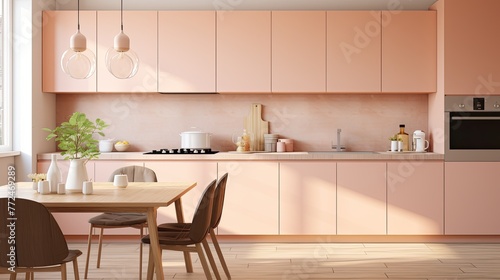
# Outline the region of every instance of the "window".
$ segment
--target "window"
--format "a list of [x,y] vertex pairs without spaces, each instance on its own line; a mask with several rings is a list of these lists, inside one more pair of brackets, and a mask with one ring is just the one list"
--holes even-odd
[[11,131],[12,126],[11,115],[12,94],[10,85],[11,83],[11,39],[11,20],[10,5],[12,0],[1,0],[0,13],[0,151],[8,151],[12,150],[12,135]]

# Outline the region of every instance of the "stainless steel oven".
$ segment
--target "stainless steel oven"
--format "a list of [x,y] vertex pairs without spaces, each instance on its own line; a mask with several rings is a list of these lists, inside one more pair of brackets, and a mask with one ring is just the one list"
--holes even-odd
[[445,161],[500,161],[500,96],[446,96],[445,99]]

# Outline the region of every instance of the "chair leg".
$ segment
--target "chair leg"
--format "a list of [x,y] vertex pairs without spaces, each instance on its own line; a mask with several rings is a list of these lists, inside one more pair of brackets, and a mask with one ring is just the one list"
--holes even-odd
[[87,279],[88,275],[89,262],[91,247],[92,240],[93,226],[94,225],[90,224],[90,230],[88,238],[88,244],[86,260],[85,271],[84,275],[84,279]]
[[231,276],[224,258],[219,244],[217,239],[213,228],[210,228],[210,236],[214,245],[216,251],[219,259],[226,275],[229,278],[227,279],[231,279]]
[[67,275],[66,264],[64,263],[62,264],[61,265],[61,280],[67,280]]
[[216,264],[212,254],[207,240],[205,238],[202,242],[204,248],[208,259],[213,271],[215,275],[217,280],[220,280],[221,278]]
[[75,258],[73,262],[73,267],[75,280],[79,280],[79,272],[77,259]]
[[186,268],[186,272],[191,273],[193,273],[193,268],[192,263],[191,256],[189,252],[183,252],[185,263]]
[[97,266],[95,267],[100,268],[100,264],[102,248],[102,244],[103,234],[104,228],[100,228],[99,242],[98,247],[98,251]]
[[154,266],[154,260],[153,256],[152,251],[153,250],[149,249],[149,256],[148,265],[147,276],[147,280],[153,280],[153,276],[155,267]]
[[139,280],[143,279],[142,278],[142,268],[143,250],[143,245],[142,241],[143,235],[144,227],[141,226],[140,229],[140,248],[139,265]]
[[202,247],[200,243],[196,243],[195,246],[197,252],[205,274],[207,280],[212,280],[212,278],[210,270],[203,251]]

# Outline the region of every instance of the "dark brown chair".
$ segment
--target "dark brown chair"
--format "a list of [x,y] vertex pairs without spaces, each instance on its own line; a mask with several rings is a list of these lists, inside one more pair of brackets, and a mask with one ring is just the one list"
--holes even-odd
[[[103,233],[105,228],[125,228],[130,227],[139,229],[141,238],[144,236],[143,231],[146,226],[147,228],[147,216],[143,213],[104,213],[89,219],[90,229],[88,240],[88,246],[84,278],[87,279],[91,246],[92,236],[94,228],[100,228],[100,231],[98,247],[97,268],[100,267]],[[126,174],[129,182],[157,182],[157,178],[155,172],[148,168],[140,166],[128,166],[115,170],[110,176],[108,181],[112,182],[115,175]],[[142,257],[143,247],[142,249],[142,242],[140,246],[139,271],[139,280],[142,276]]]
[[[211,219],[214,200],[214,196],[216,184],[216,180],[213,180],[204,191],[195,211],[191,225],[188,230],[176,232],[158,232],[160,246],[162,250],[170,250],[188,252],[197,252],[204,271],[206,279],[212,279],[210,270],[202,248],[202,244],[206,239],[210,226]],[[148,279],[153,279],[153,273],[154,263],[151,249],[150,248],[148,267]],[[150,244],[149,234],[141,239],[143,243]],[[209,250],[205,246],[205,249],[209,259],[213,259]],[[219,280],[218,272],[214,271]],[[155,269],[163,269],[162,267]]]
[[[219,259],[226,275],[228,279],[232,279],[228,268],[222,253],[220,246],[216,237],[215,230],[219,224],[222,216],[228,173],[226,173],[218,180],[214,198],[214,206],[212,212],[211,221],[209,231],[210,236],[213,243]],[[158,225],[159,232],[170,232],[189,231],[192,223],[166,223]],[[216,266],[212,259],[209,258],[212,268]],[[205,250],[209,250],[209,246],[205,246]],[[188,266],[191,264],[185,264]],[[215,272],[216,268],[214,268]]]
[[[12,223],[12,227],[4,225],[0,229],[0,274],[10,273],[10,280],[16,279],[17,273],[26,273],[26,279],[33,279],[35,272],[49,272],[60,271],[62,280],[67,279],[66,263],[73,262],[74,275],[75,279],[79,279],[77,258],[83,253],[79,250],[69,250],[64,236],[58,224],[49,211],[40,203],[30,200],[20,198],[16,198],[15,201],[7,198],[0,198],[0,219],[8,225]],[[8,269],[12,267],[15,273]],[[13,212],[16,216],[12,216]],[[13,241],[15,237],[15,245]]]

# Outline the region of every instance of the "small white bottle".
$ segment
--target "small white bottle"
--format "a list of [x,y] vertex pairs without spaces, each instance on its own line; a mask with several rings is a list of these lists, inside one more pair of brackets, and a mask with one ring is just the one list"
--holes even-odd
[[52,153],[51,158],[51,162],[49,168],[47,172],[47,180],[49,183],[50,193],[57,193],[57,191],[58,185],[61,181],[62,183],[61,172],[57,164],[57,155]]

